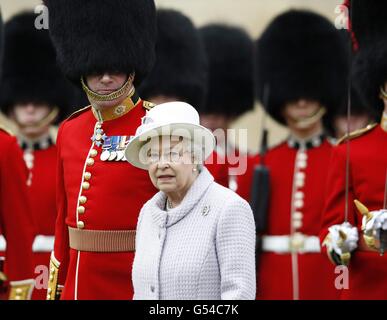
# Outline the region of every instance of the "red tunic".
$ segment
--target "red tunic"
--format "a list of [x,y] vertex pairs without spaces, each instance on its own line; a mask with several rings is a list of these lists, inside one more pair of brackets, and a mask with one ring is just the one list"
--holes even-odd
[[[350,139],[350,158],[349,202],[348,221],[353,225],[358,227],[359,237],[362,237],[361,229],[362,217],[353,204],[353,200],[357,199],[371,210],[383,209],[387,164],[387,134],[379,125],[356,138]],[[342,292],[342,299],[387,299],[386,281],[387,277],[387,255],[381,256],[376,252],[369,252],[356,250],[352,255],[349,267],[349,289]],[[345,183],[346,151],[346,143],[342,143],[333,149],[331,161],[329,167],[326,202],[321,239],[325,238],[331,225],[343,223],[345,218]]]
[[[291,147],[285,142],[268,151],[265,161],[270,173],[270,195],[268,213],[268,222],[267,231],[264,236],[286,236],[298,233],[308,236],[314,236],[318,246],[318,236],[320,229],[320,221],[322,214],[326,174],[324,169],[330,156],[331,148],[330,143],[324,140],[321,145],[304,150]],[[278,253],[266,251],[260,254],[257,269],[257,299],[334,299],[338,297],[338,293],[334,286],[334,269],[320,252],[296,253]],[[260,162],[259,155],[248,159],[248,170],[246,174],[238,178],[238,193],[249,201],[254,166]],[[302,159],[298,153],[306,154]]]
[[56,210],[56,176],[57,148],[52,137],[46,137],[40,141],[28,146],[26,141],[21,143],[24,150],[24,158],[29,169],[29,184],[28,193],[31,206],[31,210],[36,227],[36,237],[33,245],[35,274],[37,282],[32,298],[34,300],[46,300],[46,287],[43,282],[45,274],[43,270],[49,264],[51,252],[53,248],[55,230]]
[[[27,187],[26,183],[27,177],[27,171],[23,160],[21,151],[15,139],[7,133],[0,129],[0,236],[2,245],[6,245],[5,258],[6,256],[5,271],[9,281],[21,281],[33,278],[32,253],[32,244],[34,232],[27,195]],[[2,252],[5,248],[0,248]]]
[[[57,202],[58,214],[56,222],[54,256],[60,262],[59,273],[59,284],[64,285],[61,299],[131,299],[133,294],[131,279],[131,272],[134,252],[122,252],[104,253],[79,251],[69,248],[69,239],[68,226],[77,228],[77,222],[84,222],[84,230],[135,230],[139,212],[144,203],[152,197],[156,191],[150,180],[147,171],[136,168],[125,161],[101,161],[100,156],[102,151],[101,147],[93,147],[98,152],[92,165],[87,165],[88,154],[92,147],[92,142],[91,138],[97,121],[90,107],[65,121],[59,129],[57,141],[58,153],[57,188]],[[142,100],[138,100],[134,108],[120,117],[103,122],[102,128],[107,136],[130,136],[135,134],[136,129],[141,123],[141,118],[145,116],[145,110]],[[81,214],[77,212],[80,196],[86,197],[87,201],[83,205],[85,212]],[[82,183],[86,181],[84,177],[84,171],[90,173],[88,189],[82,189]]]

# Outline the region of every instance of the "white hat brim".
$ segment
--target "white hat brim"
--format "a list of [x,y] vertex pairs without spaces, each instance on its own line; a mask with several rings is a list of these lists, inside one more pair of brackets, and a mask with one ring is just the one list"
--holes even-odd
[[167,124],[151,127],[137,135],[129,142],[125,150],[125,156],[127,161],[136,167],[147,170],[148,168],[147,164],[139,158],[141,149],[147,142],[150,138],[167,135],[174,136],[181,136],[188,137],[195,144],[200,145],[203,151],[203,162],[211,155],[215,147],[215,138],[212,132],[208,129],[202,126],[189,123],[175,123],[171,124]]

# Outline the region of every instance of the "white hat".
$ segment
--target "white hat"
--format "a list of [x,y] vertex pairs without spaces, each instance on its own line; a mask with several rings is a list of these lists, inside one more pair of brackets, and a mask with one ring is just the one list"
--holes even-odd
[[200,120],[198,112],[190,104],[183,102],[168,102],[156,106],[147,112],[146,116],[142,118],[142,124],[137,128],[135,136],[131,139],[126,148],[125,152],[125,156],[128,162],[134,166],[143,169],[148,169],[144,159],[140,160],[140,150],[150,138],[160,136],[182,136],[188,138],[196,147],[200,147],[202,151],[203,161],[209,157],[213,151],[215,146],[215,138],[210,130],[200,125]]

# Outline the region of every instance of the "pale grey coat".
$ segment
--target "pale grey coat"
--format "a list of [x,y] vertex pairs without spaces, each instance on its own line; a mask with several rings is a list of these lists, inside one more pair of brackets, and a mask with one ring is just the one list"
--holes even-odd
[[249,204],[232,191],[215,183],[211,174],[204,168],[179,206],[165,212],[166,194],[159,192],[143,206],[138,221],[136,239],[136,250],[132,273],[132,279],[134,287],[134,299],[157,299],[168,300],[172,299],[203,300],[212,299],[216,300],[225,299],[255,299],[256,285],[255,270],[255,228],[253,215]]

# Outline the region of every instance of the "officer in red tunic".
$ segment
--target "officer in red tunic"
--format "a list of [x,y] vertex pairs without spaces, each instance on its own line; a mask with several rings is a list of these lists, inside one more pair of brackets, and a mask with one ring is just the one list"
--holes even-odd
[[[50,254],[53,249],[56,212],[56,185],[55,181],[56,169],[56,156],[57,152],[55,144],[57,130],[51,124],[66,112],[64,107],[68,107],[71,92],[70,85],[64,77],[56,64],[56,55],[50,39],[48,30],[39,30],[35,28],[35,22],[37,15],[32,12],[23,12],[10,19],[5,26],[5,47],[3,65],[3,76],[1,82],[1,110],[17,124],[19,144],[24,152],[24,159],[29,170],[28,183],[28,193],[31,206],[31,210],[35,224],[36,237],[33,246],[36,281],[36,290],[34,290],[33,299],[46,299],[47,282],[45,269],[50,262]],[[27,45],[29,49],[25,51]]]
[[[241,28],[222,24],[209,24],[199,29],[205,48],[209,65],[209,85],[206,102],[200,110],[201,121],[204,126],[212,130],[217,139],[216,153],[213,159],[215,163],[224,164],[227,168],[227,186],[233,191],[237,190],[236,176],[245,173],[247,160],[247,137],[242,135],[235,135],[229,130],[233,121],[246,112],[253,109],[254,105],[253,80],[253,42],[249,35]],[[232,140],[239,137],[241,150],[237,148]]]
[[[386,196],[387,164],[387,44],[385,38],[387,27],[385,16],[387,4],[381,1],[352,1],[352,25],[359,49],[354,58],[354,68],[353,72],[355,83],[360,92],[366,106],[378,114],[381,119],[381,123],[368,126],[364,129],[353,132],[341,140],[333,150],[328,175],[326,204],[323,220],[321,239],[326,247],[330,260],[336,264],[348,265],[348,272],[349,280],[347,289],[342,291],[341,299],[387,299],[386,281],[387,277],[387,256],[383,255],[387,244],[387,225]],[[346,173],[348,169],[348,181]]]
[[[201,37],[192,22],[188,17],[177,11],[169,9],[159,9],[157,12],[157,25],[156,62],[151,72],[138,89],[141,97],[156,104],[173,101],[183,101],[188,103],[200,110],[204,106],[208,85],[208,66],[206,54]],[[227,187],[227,169],[224,164],[219,164],[214,161],[207,161],[206,166],[214,177],[217,182]]]
[[[271,22],[257,42],[256,63],[257,89],[258,97],[270,115],[290,129],[290,138],[269,150],[264,159],[269,172],[270,183],[266,226],[257,226],[257,230],[265,230],[261,235],[261,247],[257,265],[257,299],[334,299],[339,295],[334,286],[334,269],[323,259],[318,236],[323,207],[323,192],[326,176],[323,169],[329,160],[332,146],[327,139],[324,124],[330,120],[333,112],[343,101],[345,96],[347,69],[347,52],[345,44],[338,31],[328,20],[312,12],[291,10],[280,15]],[[264,201],[260,196],[251,193],[254,167],[263,161],[262,157],[257,156],[250,159],[246,175],[239,177],[237,192],[248,200],[258,197],[258,201]]]
[[[34,284],[33,276],[32,253],[32,245],[34,230],[27,195],[27,170],[24,164],[21,151],[17,144],[16,139],[0,124],[0,299],[29,299],[32,293]],[[2,20],[0,14],[0,61],[2,58],[2,34],[3,29]]]
[[152,68],[156,33],[156,8],[153,0],[54,0],[46,1],[50,15],[50,31],[60,64],[68,78],[84,88],[91,105],[75,113],[62,123],[58,133],[57,202],[58,214],[55,233],[55,242],[50,265],[50,276],[47,299],[79,299],[130,299],[132,295],[131,271],[134,254],[135,230],[140,209],[156,192],[145,172],[127,164],[124,157],[124,149],[151,105],[138,97],[135,88]]

